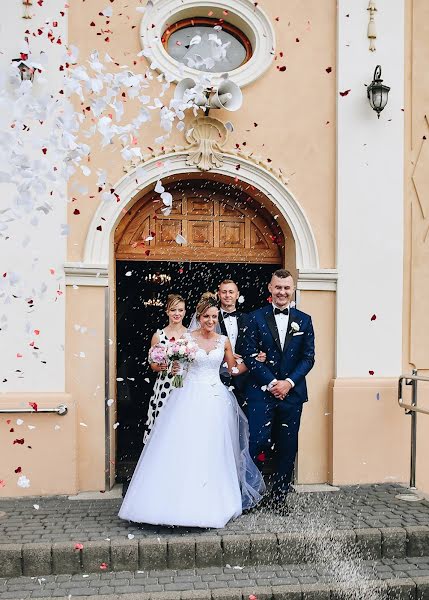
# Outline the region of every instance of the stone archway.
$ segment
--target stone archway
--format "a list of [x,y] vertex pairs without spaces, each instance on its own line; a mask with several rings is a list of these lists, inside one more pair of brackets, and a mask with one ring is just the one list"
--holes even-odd
[[[119,181],[114,190],[120,201],[100,204],[91,222],[85,244],[83,267],[89,269],[107,269],[109,265],[113,233],[124,214],[137,200],[141,194],[155,184],[158,179],[200,172],[196,167],[190,167],[187,163],[188,153],[185,149],[152,158],[133,170]],[[220,174],[234,181],[248,184],[261,191],[272,204],[272,211],[278,213],[287,222],[295,242],[296,250],[296,268],[314,272],[319,270],[319,260],[316,242],[312,229],[303,209],[283,181],[277,176],[261,165],[239,155],[225,154],[223,165],[211,170],[211,174]]]

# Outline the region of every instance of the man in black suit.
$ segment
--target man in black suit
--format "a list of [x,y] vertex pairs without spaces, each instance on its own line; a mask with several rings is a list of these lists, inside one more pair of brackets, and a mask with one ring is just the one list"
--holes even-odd
[[[238,311],[236,306],[240,295],[237,284],[232,279],[226,279],[218,285],[218,295],[220,303],[219,322],[222,334],[228,336],[233,351],[235,354],[235,348],[238,337],[245,327],[246,323],[246,315]],[[241,407],[244,408],[246,403],[243,392],[244,391],[247,373],[236,376],[232,378],[228,373],[223,371],[221,366],[221,380],[225,385],[234,387],[234,392]],[[237,354],[236,357],[241,358]]]

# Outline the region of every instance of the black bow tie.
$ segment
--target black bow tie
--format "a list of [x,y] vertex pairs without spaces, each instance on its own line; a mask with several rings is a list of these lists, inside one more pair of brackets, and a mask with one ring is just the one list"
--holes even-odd
[[228,312],[224,311],[222,313],[223,318],[232,317],[237,317],[237,311]]
[[282,310],[276,307],[274,309],[274,315],[280,314],[287,315],[289,314],[289,308],[286,308]]

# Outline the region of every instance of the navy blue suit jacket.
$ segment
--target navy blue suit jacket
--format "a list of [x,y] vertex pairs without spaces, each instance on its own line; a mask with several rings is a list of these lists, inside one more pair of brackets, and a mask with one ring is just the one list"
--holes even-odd
[[[314,332],[311,317],[307,314],[294,308],[290,308],[288,328],[283,349],[281,347],[272,305],[268,305],[247,315],[247,323],[238,341],[236,351],[243,356],[244,361],[250,373],[247,388],[247,395],[249,400],[263,393],[261,387],[266,386],[274,379],[291,379],[295,385],[287,395],[287,402],[300,403],[307,401],[307,389],[305,377],[314,365]],[[265,364],[254,359],[260,350],[268,354]],[[298,325],[298,331],[292,327],[292,323]]]

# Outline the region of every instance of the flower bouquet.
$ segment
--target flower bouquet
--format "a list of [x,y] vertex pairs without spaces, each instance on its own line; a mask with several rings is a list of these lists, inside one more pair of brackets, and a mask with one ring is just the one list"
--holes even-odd
[[[162,365],[167,363],[167,349],[165,345],[161,344],[156,344],[149,349],[149,354],[148,358],[149,360],[149,364],[153,364]],[[161,378],[165,378],[167,371],[160,371]]]
[[193,362],[195,359],[198,348],[197,344],[189,338],[181,338],[177,340],[171,339],[167,346],[167,356],[170,363],[177,361],[180,365],[180,371],[173,376],[172,383],[173,387],[180,388],[178,387],[183,387],[184,369],[185,364]]

